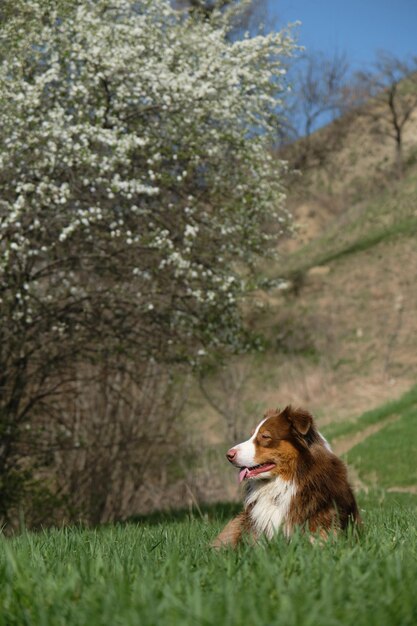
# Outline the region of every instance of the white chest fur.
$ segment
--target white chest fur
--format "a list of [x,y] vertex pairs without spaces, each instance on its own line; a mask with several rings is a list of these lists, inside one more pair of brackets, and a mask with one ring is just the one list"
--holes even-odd
[[281,526],[284,534],[288,535],[287,518],[291,501],[296,492],[295,484],[291,481],[286,481],[279,477],[277,477],[272,480],[265,481],[261,480],[251,481],[245,500],[246,507],[251,505],[250,512],[250,516],[257,532],[260,534],[264,533],[270,540]]

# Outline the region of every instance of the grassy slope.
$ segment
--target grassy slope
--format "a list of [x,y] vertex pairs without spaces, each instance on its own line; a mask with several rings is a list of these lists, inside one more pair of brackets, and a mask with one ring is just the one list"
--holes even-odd
[[327,438],[337,447],[338,442],[352,440],[352,445],[343,456],[349,465],[355,469],[361,481],[363,486],[379,489],[381,495],[386,495],[386,490],[401,493],[417,494],[417,384],[411,389],[396,400],[386,403],[375,409],[364,413],[355,420],[348,420],[331,424],[322,429]]
[[404,487],[413,487],[417,485],[417,408],[404,413],[398,421],[387,426],[364,442],[355,446],[349,454],[349,462],[358,468],[361,476],[368,482],[376,482],[380,486],[393,488],[397,486]]
[[342,422],[330,424],[323,430],[328,438],[333,439],[340,437],[345,436],[359,432],[367,427],[383,421],[393,416],[401,416],[410,413],[417,415],[417,384],[398,399],[382,405],[373,410],[365,412],[357,420],[349,420]]
[[[368,425],[374,424],[391,416],[397,418],[393,423],[387,423],[382,429],[370,436],[350,450],[347,456],[348,461],[357,469],[361,478],[368,484],[375,484],[383,488],[407,487],[416,489],[417,479],[417,385],[397,401],[388,403],[376,410],[365,413],[356,423],[356,430],[359,431]],[[346,425],[349,433],[355,424],[350,423]]]
[[[301,278],[299,292],[273,293],[254,314],[255,326],[265,333],[269,342],[266,351],[249,362],[237,360],[237,367],[247,368],[247,378],[239,396],[233,385],[227,390],[235,403],[230,402],[226,392],[220,397],[223,372],[208,383],[222,407],[230,406],[238,418],[239,436],[246,437],[267,408],[292,403],[309,408],[317,418],[320,427],[330,439],[349,436],[417,405],[417,388],[413,388],[397,401],[381,405],[410,387],[417,372],[417,288],[415,279],[417,268],[417,248],[415,244],[417,229],[417,168],[412,166],[401,181],[384,190],[375,191],[346,213],[333,219],[327,228],[306,245],[282,257],[280,262],[265,269],[271,277]],[[209,464],[219,475],[219,482],[230,485],[222,497],[230,497],[234,492],[230,470],[224,463],[224,451],[234,442],[225,434],[224,424],[202,398],[197,398],[190,423],[199,424],[199,415],[209,416],[205,421],[205,450],[211,442],[216,461]],[[346,458],[354,463],[365,482],[377,482],[374,468],[366,468],[366,452],[360,448],[349,452]],[[409,471],[404,479],[383,483],[387,486],[416,486],[415,472]],[[387,454],[396,456],[402,448],[396,437],[400,424],[394,424],[388,432],[394,443]],[[309,277],[308,269],[323,263],[328,265],[329,273],[317,278]],[[410,444],[402,457],[410,464],[414,448]],[[386,458],[380,462],[394,466],[395,462]],[[409,425],[411,439],[413,422],[410,417]],[[375,440],[376,444],[384,437],[381,433]],[[364,411],[358,420],[351,419]]]
[[281,273],[286,277],[290,277],[305,272],[311,267],[330,263],[344,256],[361,252],[386,241],[399,237],[416,237],[417,231],[416,197],[417,173],[413,167],[402,180],[395,182],[387,189],[375,192],[368,198],[355,205],[343,215],[343,224],[338,220],[322,235],[292,254],[287,260]]
[[[403,378],[406,385],[400,387],[400,391],[407,387],[417,371],[417,319],[414,312],[417,301],[415,274],[417,270],[417,169],[413,166],[402,179],[383,190],[377,190],[346,212],[331,219],[326,229],[307,244],[289,253],[283,253],[277,263],[261,268],[271,279],[284,278],[292,280],[294,288],[287,292],[275,291],[261,299],[259,308],[254,307],[254,326],[266,335],[270,346],[253,366],[249,382],[254,387],[248,397],[255,397],[262,411],[270,404],[272,396],[274,403],[297,402],[298,398],[287,397],[292,388],[299,396],[305,381],[301,376],[288,375],[290,362],[295,356],[299,372],[324,369],[331,370],[330,383],[341,390],[331,408],[326,410],[330,395],[318,387],[306,394],[309,407],[317,416],[332,419],[351,398],[353,389],[343,387],[348,379],[375,383],[374,399],[352,408],[351,416],[399,393],[395,387],[389,388],[386,379],[395,378],[400,384]],[[316,278],[309,275],[309,269],[326,264],[328,273]],[[396,307],[402,301],[403,313],[401,318]],[[219,386],[219,381],[214,381],[213,386]]]
[[25,535],[4,543],[0,558],[0,626],[75,626],[158,625],[233,625],[334,626],[413,625],[417,617],[417,597],[415,593],[417,574],[417,538],[414,509],[385,503],[385,509],[370,500],[361,502],[367,529],[359,541],[350,536],[325,545],[311,545],[305,537],[298,536],[289,544],[279,537],[268,546],[243,547],[238,551],[213,552],[206,547],[223,522],[191,519],[180,522],[103,527],[97,530],[68,529]]

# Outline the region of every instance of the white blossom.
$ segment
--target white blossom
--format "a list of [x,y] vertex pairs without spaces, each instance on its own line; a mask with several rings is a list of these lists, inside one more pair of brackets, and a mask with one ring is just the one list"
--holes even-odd
[[[213,23],[192,21],[173,9],[167,0],[100,0],[78,3],[61,16],[53,11],[48,15],[42,0],[29,0],[25,8],[37,18],[37,25],[10,55],[5,55],[0,70],[0,175],[3,193],[0,208],[0,284],[4,293],[0,309],[10,306],[16,267],[22,268],[23,291],[36,308],[29,314],[18,289],[13,300],[13,319],[38,320],[36,310],[63,297],[75,302],[101,290],[100,297],[109,297],[101,307],[109,309],[118,296],[136,311],[138,316],[162,311],[179,338],[203,334],[206,344],[230,343],[239,315],[238,301],[246,287],[239,270],[267,251],[288,223],[280,177],[286,165],[269,156],[270,141],[275,132],[277,102],[287,92],[282,57],[291,53],[293,45],[287,31],[235,41],[226,39],[232,14],[214,16]],[[61,323],[51,330],[61,337],[72,327]],[[229,324],[232,331],[220,337],[219,328]],[[114,280],[113,292],[104,288]]]

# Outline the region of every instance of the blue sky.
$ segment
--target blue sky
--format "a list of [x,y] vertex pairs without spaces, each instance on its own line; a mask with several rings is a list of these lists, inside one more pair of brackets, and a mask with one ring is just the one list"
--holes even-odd
[[336,49],[340,52],[346,52],[355,71],[372,62],[378,49],[384,49],[402,58],[417,55],[417,0],[268,0],[268,8],[272,19],[276,18],[278,27],[285,23],[301,20],[302,24],[299,28],[299,43],[307,48],[331,53]]

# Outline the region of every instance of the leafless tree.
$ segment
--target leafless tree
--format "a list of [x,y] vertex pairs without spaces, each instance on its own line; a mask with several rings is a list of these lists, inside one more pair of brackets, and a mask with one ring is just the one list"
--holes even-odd
[[332,120],[339,112],[341,95],[349,69],[349,64],[345,53],[335,52],[330,58],[321,53],[315,53],[308,55],[304,58],[304,66],[298,74],[298,87],[297,92],[300,98],[300,104],[303,126],[301,133],[308,138],[322,116],[329,116]]
[[[350,69],[346,54],[336,51],[330,57],[321,52],[312,52],[302,55],[290,72],[290,78],[293,88],[292,106],[288,114],[287,136],[285,141],[294,142],[291,151],[295,166],[300,169],[304,169],[311,158],[316,156],[316,152],[319,146],[311,141],[311,134],[323,123],[333,121],[339,116],[342,108],[342,100]],[[329,147],[326,141],[325,152],[327,152]],[[338,135],[335,128],[332,136]]]
[[372,124],[372,131],[381,135],[389,137],[395,142],[395,164],[398,177],[403,174],[404,161],[404,132],[417,108],[417,57],[403,60],[385,51],[381,51],[371,70],[359,72],[351,89],[350,106],[361,107],[361,114],[369,118]]
[[[57,492],[62,495],[61,515],[68,520],[75,517],[94,524],[122,518],[161,505],[161,493],[171,482],[167,470],[178,448],[180,435],[176,418],[181,411],[186,395],[187,377],[174,377],[172,371],[160,364],[148,362],[142,365],[140,375],[128,364],[121,363],[118,370],[114,368],[85,366],[77,375],[76,392],[56,407],[56,420],[40,419],[38,425],[44,424],[48,434],[37,453],[49,455],[53,466]],[[85,377],[93,381],[87,389],[84,383]]]
[[223,11],[227,9],[236,9],[236,17],[234,21],[234,28],[231,33],[231,37],[236,37],[243,31],[256,32],[259,28],[260,24],[266,20],[267,12],[267,0],[252,0],[247,7],[240,7],[240,0],[172,0],[174,6],[185,11],[198,18],[205,20],[210,20],[215,11]]

